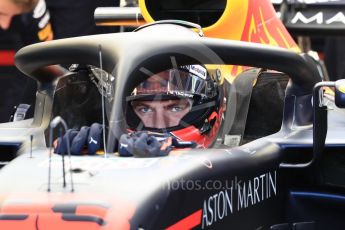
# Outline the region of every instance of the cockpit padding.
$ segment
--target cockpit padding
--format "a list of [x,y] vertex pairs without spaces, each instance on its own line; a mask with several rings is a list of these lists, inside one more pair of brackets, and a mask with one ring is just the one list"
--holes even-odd
[[264,71],[258,76],[257,81],[253,89],[249,107],[245,129],[243,139],[243,144],[253,140],[278,132],[280,129],[282,124],[284,103],[285,91],[289,78],[286,74],[280,72]]

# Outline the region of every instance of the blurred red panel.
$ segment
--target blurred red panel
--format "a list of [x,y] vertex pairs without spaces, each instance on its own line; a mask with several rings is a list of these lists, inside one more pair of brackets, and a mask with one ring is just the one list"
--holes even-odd
[[1,50],[0,53],[0,66],[10,66],[14,65],[14,59],[15,51],[11,50]]

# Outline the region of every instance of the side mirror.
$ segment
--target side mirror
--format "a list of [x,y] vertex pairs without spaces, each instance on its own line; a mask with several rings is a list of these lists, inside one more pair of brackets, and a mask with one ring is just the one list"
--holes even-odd
[[340,79],[342,80],[337,80],[335,83],[335,103],[338,108],[345,108],[345,79]]
[[331,87],[335,89],[335,103],[337,107],[341,108],[345,108],[345,79],[344,79],[333,82],[320,82],[315,85],[313,93],[314,114],[313,131],[313,159],[310,164],[318,161],[321,157],[321,155],[325,146],[325,142],[327,134],[327,107],[323,103],[323,87]]
[[[325,142],[327,134],[328,123],[328,115],[327,106],[323,102],[323,87],[334,87],[335,83],[333,82],[318,82],[313,89],[313,157],[309,162],[297,164],[286,164],[284,163],[280,165],[280,167],[287,168],[304,168],[309,167],[316,164],[320,159],[322,155],[325,146]],[[345,104],[345,96],[344,98],[344,106]]]

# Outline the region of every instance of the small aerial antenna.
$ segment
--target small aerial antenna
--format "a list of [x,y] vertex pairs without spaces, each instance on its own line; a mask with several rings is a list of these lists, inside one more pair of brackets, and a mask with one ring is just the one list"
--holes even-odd
[[[66,185],[66,181],[65,166],[65,152],[60,153],[62,154],[62,165],[63,181],[63,186],[65,189]],[[59,131],[59,135],[61,139],[61,143],[63,139],[62,131],[62,128],[60,126]],[[61,145],[58,147],[61,148]],[[68,140],[69,142],[69,139]]]
[[[67,136],[67,140],[70,140],[69,139],[69,133],[66,131],[68,130],[66,122],[60,116],[56,116],[50,123],[50,134],[49,143],[50,147],[49,158],[49,162],[48,181],[48,187],[47,191],[50,192],[51,190],[51,185],[50,187],[51,181],[51,160],[53,141],[53,129],[57,127],[57,125],[61,123],[65,130],[65,132]],[[72,170],[71,157],[70,145],[69,141],[67,141],[67,151],[69,156],[70,172],[71,192],[74,192],[73,174]],[[64,163],[63,166],[63,172],[65,171],[64,168]]]
[[32,158],[32,145],[33,139],[33,135],[30,135],[30,158]]
[[103,138],[103,143],[104,153],[104,157],[107,158],[106,140],[105,127],[105,103],[104,99],[105,95],[104,96],[104,91],[103,86],[104,88],[103,70],[102,52],[102,47],[103,46],[99,45],[99,60],[100,66],[101,72],[100,70],[101,78],[101,88],[102,106],[102,120]]
[[50,145],[49,152],[49,160],[48,175],[48,186],[47,191],[50,192],[51,190],[51,185],[50,187],[51,181],[51,159],[52,153],[53,141],[53,137],[52,137],[53,135],[52,128],[50,129],[49,138],[49,147]]

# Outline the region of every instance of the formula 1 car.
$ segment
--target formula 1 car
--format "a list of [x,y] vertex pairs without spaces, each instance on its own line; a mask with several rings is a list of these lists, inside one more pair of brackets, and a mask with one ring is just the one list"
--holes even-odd
[[[322,74],[316,62],[306,54],[299,53],[296,44],[285,33],[282,26],[272,14],[268,21],[280,27],[266,27],[265,20],[260,20],[257,28],[266,28],[264,35],[273,44],[290,44],[290,50],[269,45],[215,38],[202,37],[201,27],[194,28],[195,32],[185,28],[195,24],[178,21],[165,21],[146,25],[133,32],[72,38],[31,45],[20,50],[16,55],[16,65],[25,74],[37,80],[38,88],[34,119],[15,122],[0,125],[0,142],[2,167],[0,171],[0,229],[230,229],[342,229],[344,225],[344,158],[342,152],[345,146],[343,112],[339,107],[344,107],[344,83],[322,82]],[[179,65],[205,64],[215,71],[211,72],[223,85],[225,109],[221,117],[223,125],[212,142],[212,147],[205,149],[178,149],[163,157],[121,157],[116,154],[120,136],[128,132],[125,113],[126,100],[136,86],[150,76],[146,73],[156,73],[173,67],[175,62]],[[60,123],[71,128],[78,128],[96,122],[103,122],[102,115],[106,116],[108,129],[105,153],[93,155],[68,156],[53,154],[51,150],[51,140],[60,135],[52,129]],[[335,101],[322,90],[326,86],[335,88]],[[252,38],[252,27],[243,26],[248,29],[242,37]],[[68,69],[61,67],[71,64],[80,64]],[[272,6],[264,12],[275,12]],[[257,37],[259,42],[264,37]]]

